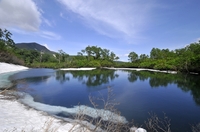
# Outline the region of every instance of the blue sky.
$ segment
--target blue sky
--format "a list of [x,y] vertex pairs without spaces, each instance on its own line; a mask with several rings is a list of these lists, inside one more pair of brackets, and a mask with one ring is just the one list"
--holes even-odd
[[0,0],[0,27],[5,28],[12,32],[13,36],[12,37],[16,43],[25,42],[36,42],[45,46],[51,50],[57,51],[61,49],[71,55],[75,55],[87,46],[97,46],[108,49],[112,51],[119,56],[121,61],[128,61],[128,54],[133,51],[139,55],[142,54],[149,54],[153,47],[162,49],[167,47],[171,50],[184,47],[188,44],[200,40],[200,0],[153,0],[149,1],[145,0]]

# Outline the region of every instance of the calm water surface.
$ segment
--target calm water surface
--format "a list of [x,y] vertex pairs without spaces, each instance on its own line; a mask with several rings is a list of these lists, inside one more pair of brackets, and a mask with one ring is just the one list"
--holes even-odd
[[[112,88],[115,95],[114,97],[120,104],[116,107],[128,121],[134,120],[139,126],[144,125],[144,121],[148,119],[150,112],[157,114],[159,117],[163,117],[164,112],[171,119],[172,131],[176,132],[181,131],[191,131],[191,125],[196,124],[200,122],[200,76],[195,75],[177,74],[175,75],[171,74],[142,71],[134,71],[110,70],[100,69],[89,71],[63,71],[48,69],[30,69],[30,70],[18,73],[9,78],[18,82],[18,88],[25,85],[28,87],[25,91],[34,97],[34,101],[57,106],[61,106],[70,108],[79,104],[91,106],[88,96],[98,96],[101,94],[106,97],[108,88]],[[103,107],[101,103],[99,107]],[[24,80],[26,83],[22,83]]]

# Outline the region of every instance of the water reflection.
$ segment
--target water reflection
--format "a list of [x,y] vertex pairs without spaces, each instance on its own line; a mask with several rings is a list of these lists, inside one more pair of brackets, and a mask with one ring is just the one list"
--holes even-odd
[[133,72],[129,72],[128,77],[129,82],[133,82],[132,83],[137,81],[138,77],[138,76],[135,71],[133,74]]
[[66,72],[64,71],[59,70],[57,71],[56,72],[56,80],[58,81],[62,84],[67,81],[70,81],[70,77],[68,76],[66,76]]
[[[53,81],[53,77],[55,80],[61,84],[63,84],[68,81],[68,82],[73,80],[79,82],[87,87],[88,90],[95,90],[95,91],[103,89],[110,85],[109,83],[114,80],[118,78],[120,73],[118,75],[116,70],[98,69],[90,71],[63,71],[59,70],[55,71],[50,69],[31,69],[31,70],[18,73],[10,77],[11,80],[17,80],[26,79],[27,84],[28,83],[40,84],[43,82],[48,82],[48,80]],[[200,76],[196,75],[182,74],[169,74],[156,72],[144,71],[124,71],[128,73],[128,77],[127,78],[129,82],[133,83],[139,81],[148,81],[151,88],[155,88],[166,87],[171,84],[174,84],[183,91],[186,92],[190,92],[194,100],[197,105],[200,105]]]
[[78,81],[83,83],[84,84],[89,87],[101,86],[102,84],[106,84],[115,79],[116,77],[117,79],[119,75],[114,72],[116,71],[112,70],[100,69],[95,69],[97,70],[87,71],[57,71],[56,74],[56,79],[60,81],[61,82],[69,81],[70,79],[70,77],[66,77],[66,74],[71,74],[73,78],[78,80]]
[[189,92],[190,91],[193,98],[197,105],[200,105],[200,76],[195,75],[183,74],[168,74],[155,72],[143,71],[137,72],[139,71],[127,71],[128,73],[128,79],[130,82],[134,82],[138,80],[138,79],[141,81],[149,80],[149,85],[153,88],[166,87],[170,84],[176,84],[181,90],[185,92]]

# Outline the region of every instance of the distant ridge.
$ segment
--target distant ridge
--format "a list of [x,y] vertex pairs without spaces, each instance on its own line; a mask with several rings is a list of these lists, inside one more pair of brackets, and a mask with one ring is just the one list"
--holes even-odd
[[16,43],[15,46],[21,49],[34,50],[41,52],[43,52],[51,54],[55,54],[57,52],[51,51],[44,46],[39,44],[35,42],[30,42],[32,43]]

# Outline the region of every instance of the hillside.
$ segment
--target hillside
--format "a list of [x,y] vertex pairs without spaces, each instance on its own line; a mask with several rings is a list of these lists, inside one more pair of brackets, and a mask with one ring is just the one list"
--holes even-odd
[[40,52],[43,52],[51,54],[55,54],[57,52],[51,51],[44,46],[34,42],[30,43],[16,43],[16,45],[15,46],[21,49],[34,50],[36,50]]

